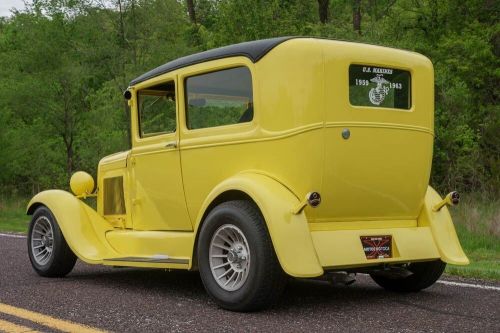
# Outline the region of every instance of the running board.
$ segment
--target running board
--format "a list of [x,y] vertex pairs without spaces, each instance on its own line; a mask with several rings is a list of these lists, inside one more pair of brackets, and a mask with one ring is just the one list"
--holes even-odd
[[171,264],[182,264],[186,265],[189,264],[189,260],[187,259],[168,258],[146,257],[122,257],[118,258],[110,258],[102,259],[106,262],[129,262],[148,263]]

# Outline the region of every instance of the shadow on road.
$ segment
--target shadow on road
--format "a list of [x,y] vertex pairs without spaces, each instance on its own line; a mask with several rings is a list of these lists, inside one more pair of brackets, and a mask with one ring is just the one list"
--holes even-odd
[[[440,298],[440,293],[432,290],[409,294],[400,294],[388,292],[380,288],[371,282],[370,278],[364,275],[358,275],[358,281],[350,286],[332,286],[329,282],[309,279],[290,279],[283,295],[276,303],[272,310],[274,312],[289,311],[293,309],[298,310],[308,308],[327,307],[332,310],[350,307],[356,308],[371,307],[379,305],[384,306],[392,302],[401,302],[408,298],[422,300]],[[128,294],[133,295],[162,294],[166,297],[175,297],[197,299],[207,301],[208,297],[205,291],[198,272],[189,272],[177,270],[149,269],[121,268],[103,268],[97,272],[94,266],[92,270],[78,270],[69,275],[65,280],[83,283],[89,287],[96,285],[119,290],[126,290]]]

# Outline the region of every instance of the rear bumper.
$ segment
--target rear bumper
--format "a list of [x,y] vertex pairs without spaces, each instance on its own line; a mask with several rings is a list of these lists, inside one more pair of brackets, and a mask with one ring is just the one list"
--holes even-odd
[[[368,266],[389,263],[397,263],[421,261],[425,260],[440,259],[441,256],[434,240],[430,227],[414,227],[412,228],[395,228],[373,229],[349,230],[321,231],[312,231],[311,236],[318,258],[320,264],[325,270],[332,269],[350,268]],[[362,236],[379,236],[382,235],[392,235],[392,258],[376,259],[367,259],[363,250],[360,238]]]
[[[389,221],[360,222],[357,228],[345,230],[315,230],[313,227],[310,233],[319,263],[324,270],[362,267],[393,263],[404,263],[439,259],[449,264],[460,265],[468,265],[469,261],[461,246],[447,207],[443,207],[439,212],[432,211],[432,207],[443,199],[429,185],[425,198],[425,202],[417,221],[400,221],[397,227]],[[367,259],[361,243],[360,236],[382,236],[387,235],[392,236],[392,258]],[[404,228],[402,223],[408,224]]]

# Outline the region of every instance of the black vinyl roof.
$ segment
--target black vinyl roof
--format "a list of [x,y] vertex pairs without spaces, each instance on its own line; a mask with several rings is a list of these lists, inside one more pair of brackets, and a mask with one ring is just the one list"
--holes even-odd
[[275,47],[285,41],[295,37],[280,37],[276,38],[266,39],[261,40],[246,42],[227,46],[210,50],[176,59],[158,67],[136,78],[130,82],[130,85],[134,85],[144,81],[169,72],[181,68],[191,65],[213,60],[236,56],[245,56],[255,63],[263,57]]

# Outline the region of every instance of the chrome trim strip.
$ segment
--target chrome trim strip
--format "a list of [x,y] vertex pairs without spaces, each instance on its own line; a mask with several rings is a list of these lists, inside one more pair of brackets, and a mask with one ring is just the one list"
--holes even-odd
[[123,257],[119,258],[107,258],[102,260],[107,261],[117,261],[136,262],[157,263],[163,263],[182,264],[188,264],[190,260],[186,259],[166,258],[157,259],[159,258],[136,257]]

